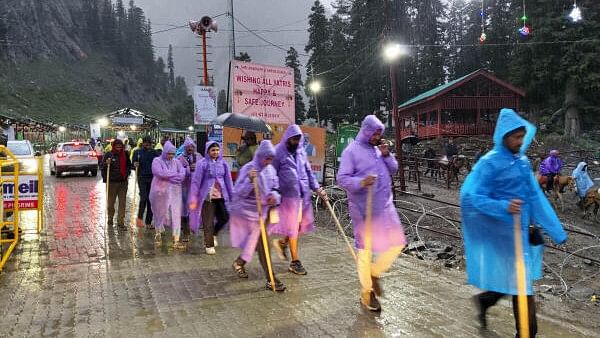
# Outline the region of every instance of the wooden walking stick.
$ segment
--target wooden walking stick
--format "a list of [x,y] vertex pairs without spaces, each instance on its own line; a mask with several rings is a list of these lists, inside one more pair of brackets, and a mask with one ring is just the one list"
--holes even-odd
[[109,181],[110,175],[110,163],[111,162],[107,163],[106,172],[106,214],[106,222],[108,226],[108,210],[109,204],[108,206],[109,196],[109,189],[110,179]]
[[355,252],[348,238],[345,233],[343,228],[340,223],[338,218],[337,218],[331,205],[329,202],[329,200],[325,200],[325,203],[335,222],[345,241],[352,256],[355,261],[357,261],[357,257]]
[[517,288],[518,294],[517,298],[518,302],[519,332],[521,338],[529,338],[529,329],[528,306],[527,297],[526,276],[526,272],[523,255],[523,246],[521,232],[521,214],[519,213],[513,215],[514,228],[515,248],[515,260],[517,283]]
[[135,221],[136,216],[135,209],[135,202],[137,193],[138,181],[138,171],[139,167],[136,167],[135,169],[135,173],[134,188],[131,206],[130,210],[131,218],[130,224],[133,224]]
[[261,239],[263,244],[263,248],[265,252],[265,254],[271,286],[274,292],[276,288],[275,283],[268,244],[267,235],[265,224],[262,215],[262,208],[259,189],[257,179],[258,181],[258,172],[256,177],[252,180],[254,189],[256,202],[260,228],[261,232]]

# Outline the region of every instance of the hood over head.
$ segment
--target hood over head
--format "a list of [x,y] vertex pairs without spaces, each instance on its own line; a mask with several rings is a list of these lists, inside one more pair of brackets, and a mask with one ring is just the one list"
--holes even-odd
[[300,143],[298,144],[302,145],[303,143],[303,133],[300,127],[296,124],[290,124],[284,133],[282,137],[281,142],[282,142],[286,143],[288,139],[299,135],[301,136]]
[[534,125],[521,117],[512,109],[503,108],[501,111],[496,123],[496,126],[493,137],[494,144],[494,148],[498,150],[508,150],[504,145],[504,137],[509,133],[519,128],[525,128],[525,136],[519,152],[520,156],[524,155],[531,143],[536,133],[536,129]]
[[555,157],[559,155],[559,151],[555,149],[554,149],[550,151],[549,154],[550,156]]
[[164,160],[166,160],[167,154],[171,153],[175,154],[176,150],[175,146],[169,141],[166,141],[163,147],[162,153],[161,154],[161,158]]
[[384,124],[374,115],[367,115],[362,122],[360,130],[357,136],[357,140],[362,143],[368,144],[370,139],[377,130],[381,130],[382,135],[385,130]]
[[137,140],[136,146],[137,148],[141,148],[142,144],[143,144],[143,140],[144,139],[140,138]]
[[205,144],[204,157],[204,158],[209,159],[211,159],[210,155],[208,153],[209,148],[214,144],[217,144],[221,150],[217,159],[221,159],[223,155],[223,152],[221,147],[219,143],[215,141],[210,141]]
[[275,155],[275,149],[270,140],[262,140],[256,151],[254,155],[253,161],[254,161],[256,166],[261,169],[263,168],[263,161],[268,157],[274,157]]
[[189,146],[193,146],[194,147],[194,151],[197,151],[197,147],[194,141],[188,136],[187,135],[183,144],[184,151],[185,149],[186,151]]

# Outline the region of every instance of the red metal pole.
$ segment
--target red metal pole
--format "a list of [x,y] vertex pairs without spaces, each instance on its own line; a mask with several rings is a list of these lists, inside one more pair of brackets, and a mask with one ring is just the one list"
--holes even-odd
[[393,119],[395,122],[396,151],[397,161],[398,159],[399,175],[400,185],[401,191],[406,191],[406,187],[404,174],[403,159],[401,140],[401,128],[404,126],[401,126],[401,121],[398,115],[397,89],[395,69],[396,64],[392,63],[391,62],[390,66],[391,92],[392,90],[392,111]]
[[207,56],[206,36],[206,32],[207,31],[203,30],[201,31],[202,41],[203,61],[203,70],[204,86],[208,86],[209,84],[208,77]]

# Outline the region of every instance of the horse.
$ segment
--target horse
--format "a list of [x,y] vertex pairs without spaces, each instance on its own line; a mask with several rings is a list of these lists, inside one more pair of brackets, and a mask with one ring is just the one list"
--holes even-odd
[[[555,175],[554,178],[552,192],[555,196],[550,195],[555,198],[549,199],[553,205],[555,209],[557,209],[556,200],[558,199],[560,203],[561,208],[561,212],[564,212],[564,201],[562,195],[566,186],[570,191],[575,191],[575,179],[571,176],[565,176]],[[547,177],[539,174],[535,176],[543,191],[545,190],[547,183]]]
[[444,172],[448,172],[448,179],[447,177],[448,184],[448,188],[451,181],[456,179],[456,184],[459,184],[458,176],[461,170],[464,166],[468,164],[468,161],[465,155],[457,155],[448,160],[446,156],[442,157],[441,159],[437,161],[438,169],[439,174],[443,177],[444,176]]
[[[588,209],[594,204],[594,218],[598,218],[598,212],[600,208],[600,189],[593,188],[589,190],[586,194],[585,198],[579,203],[580,206],[583,211],[583,218],[585,219],[588,215]],[[590,214],[591,216],[591,211]]]

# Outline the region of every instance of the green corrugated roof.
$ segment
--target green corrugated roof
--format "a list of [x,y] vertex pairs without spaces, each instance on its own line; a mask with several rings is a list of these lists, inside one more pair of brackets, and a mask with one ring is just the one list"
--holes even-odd
[[478,70],[464,76],[454,80],[447,83],[425,92],[415,97],[410,99],[399,106],[399,108],[405,107],[415,103],[421,101],[438,93],[448,88],[470,76],[473,74],[478,72]]

